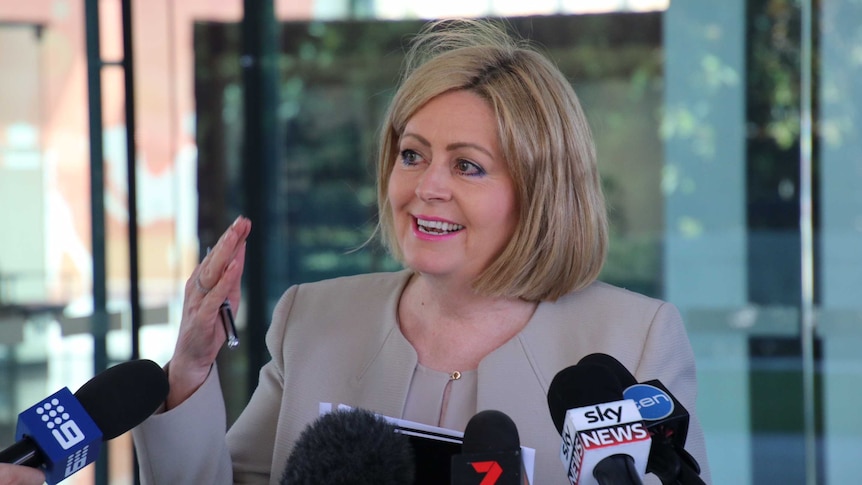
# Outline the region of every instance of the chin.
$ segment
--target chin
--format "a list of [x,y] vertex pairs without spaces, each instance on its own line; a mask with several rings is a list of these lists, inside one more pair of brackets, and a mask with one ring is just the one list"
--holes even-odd
[[442,275],[452,273],[452,268],[439,264],[439,261],[431,261],[413,258],[411,259],[404,258],[404,266],[417,273],[431,275]]
[[434,264],[426,261],[405,260],[404,265],[415,272],[423,274],[434,275],[439,274],[443,274],[447,272],[438,264]]

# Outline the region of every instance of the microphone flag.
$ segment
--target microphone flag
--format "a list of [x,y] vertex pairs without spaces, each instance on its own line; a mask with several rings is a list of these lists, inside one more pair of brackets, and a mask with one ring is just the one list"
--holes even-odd
[[102,432],[77,399],[68,388],[65,387],[19,414],[16,431],[16,440],[31,438],[38,444],[44,456],[44,469],[47,483],[53,485],[63,480],[98,458],[102,437]]
[[630,399],[569,409],[566,413],[563,425],[560,458],[566,468],[569,482],[574,485],[599,485],[591,471],[595,469],[598,463],[609,456],[622,454],[633,457],[636,470],[640,477],[644,475],[651,444],[651,437],[634,401]]

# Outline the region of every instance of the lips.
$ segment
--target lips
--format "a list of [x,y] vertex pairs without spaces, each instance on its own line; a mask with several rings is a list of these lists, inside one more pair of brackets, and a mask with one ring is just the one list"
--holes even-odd
[[445,235],[460,231],[465,227],[462,225],[436,220],[429,220],[418,218],[416,218],[417,227],[420,232],[431,235]]

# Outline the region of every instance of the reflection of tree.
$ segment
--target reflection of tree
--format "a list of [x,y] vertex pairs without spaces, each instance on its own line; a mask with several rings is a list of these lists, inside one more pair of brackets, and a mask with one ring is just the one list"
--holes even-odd
[[859,20],[862,6],[859,2],[839,1],[825,5],[819,26],[823,34],[822,55],[824,66],[818,77],[821,89],[817,92],[822,96],[821,102],[824,110],[818,112],[818,134],[827,149],[837,149],[854,139],[858,141],[859,127],[859,105],[860,75],[862,75],[862,24]]
[[[606,264],[601,275],[602,280],[623,285],[630,290],[655,295],[659,292],[661,269],[661,250],[658,231],[650,232],[628,231],[629,222],[626,213],[616,210],[614,201],[621,199],[620,186],[616,178],[603,177],[603,186],[609,206],[611,244]],[[660,210],[659,206],[654,210]]]
[[[801,87],[801,11],[798,3],[791,0],[758,0],[747,3],[746,115],[747,127],[746,166],[749,270],[748,275],[749,298],[753,303],[796,305],[799,293],[800,255],[799,224],[800,209],[799,188],[800,183]],[[813,162],[813,220],[815,229],[819,228],[819,162],[815,155]],[[817,90],[815,85],[812,89],[813,112],[817,114]],[[817,64],[817,43],[813,49],[815,71]],[[816,84],[816,72],[811,77]],[[816,155],[816,135],[814,141]]]
[[800,10],[797,2],[789,0],[761,0],[748,2],[747,97],[748,146],[748,161],[749,227],[753,229],[773,228],[792,229],[798,227],[798,212],[800,112]]

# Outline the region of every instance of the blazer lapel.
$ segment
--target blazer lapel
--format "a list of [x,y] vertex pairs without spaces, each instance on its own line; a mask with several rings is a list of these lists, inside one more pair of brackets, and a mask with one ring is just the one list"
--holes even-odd
[[366,407],[388,416],[401,417],[406,401],[410,383],[418,360],[416,352],[393,322],[382,339],[379,351],[362,367],[358,371],[352,382],[359,400]]

